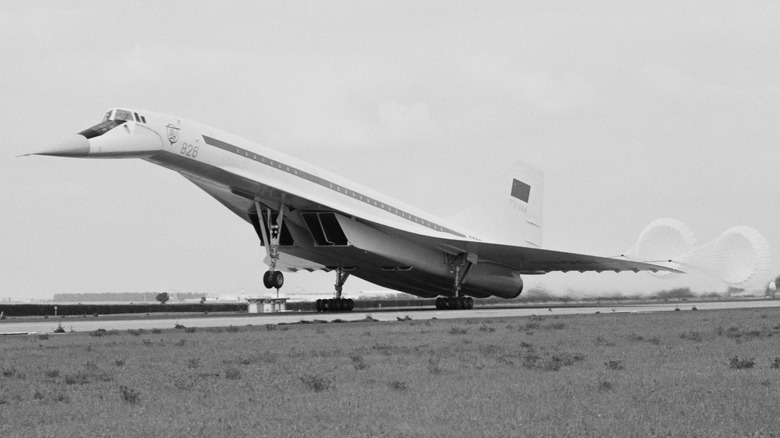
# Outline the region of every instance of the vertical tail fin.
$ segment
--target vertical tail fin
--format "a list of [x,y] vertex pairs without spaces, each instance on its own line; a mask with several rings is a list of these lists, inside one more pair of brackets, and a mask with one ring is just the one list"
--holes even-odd
[[521,246],[542,247],[543,197],[543,175],[541,169],[529,163],[517,162],[505,172],[489,175],[477,185],[484,188],[478,203],[451,217],[452,221],[461,225],[472,231],[472,235],[484,241]]

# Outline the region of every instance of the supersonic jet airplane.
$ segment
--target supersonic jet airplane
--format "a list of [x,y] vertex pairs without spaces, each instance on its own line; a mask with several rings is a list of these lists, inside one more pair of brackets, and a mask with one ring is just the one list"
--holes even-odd
[[523,289],[522,275],[535,275],[555,271],[635,271],[679,271],[670,267],[624,259],[593,256],[542,249],[542,172],[537,168],[520,161],[499,177],[495,191],[486,195],[480,205],[449,219],[437,217],[280,152],[204,125],[179,118],[146,111],[116,108],[107,112],[100,123],[37,155],[88,158],[139,158],[176,171],[252,225],[266,250],[269,268],[262,280],[267,288],[281,288],[284,282],[282,271],[315,270],[336,271],[335,299],[317,301],[317,311],[349,311],[355,306],[351,299],[342,298],[342,286],[351,274],[377,285],[422,297],[437,297],[436,306],[441,309],[464,309],[473,307],[473,297],[517,297]]

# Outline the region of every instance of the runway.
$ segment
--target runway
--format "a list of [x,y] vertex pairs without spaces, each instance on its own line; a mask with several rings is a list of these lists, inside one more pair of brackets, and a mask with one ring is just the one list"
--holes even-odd
[[771,308],[780,307],[780,300],[754,299],[755,300],[733,301],[657,303],[620,305],[607,305],[568,307],[475,308],[471,310],[431,310],[416,308],[393,310],[356,311],[348,313],[309,313],[295,312],[264,314],[248,314],[220,316],[186,314],[179,317],[173,316],[156,317],[138,316],[111,316],[82,318],[78,317],[53,318],[30,321],[14,322],[13,318],[0,321],[0,335],[15,335],[52,333],[61,325],[66,332],[87,332],[103,329],[107,330],[172,329],[177,325],[188,327],[214,327],[271,325],[307,322],[360,321],[370,318],[377,321],[395,321],[409,317],[413,320],[502,318],[538,315],[543,316],[557,315],[623,313],[640,313],[674,311],[710,310],[723,309]]

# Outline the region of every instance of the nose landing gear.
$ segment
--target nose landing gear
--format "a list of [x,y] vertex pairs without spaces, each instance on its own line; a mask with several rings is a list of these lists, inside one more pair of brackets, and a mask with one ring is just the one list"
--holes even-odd
[[[263,283],[265,287],[269,289],[276,288],[277,292],[284,285],[284,276],[282,272],[276,270],[276,265],[279,259],[280,255],[279,249],[280,245],[280,237],[284,216],[285,206],[281,204],[276,219],[272,221],[271,210],[267,209],[267,216],[268,230],[263,220],[258,220],[263,237],[263,239],[270,262],[269,270],[264,273],[263,278]],[[262,213],[261,204],[255,200],[258,216]]]
[[269,271],[264,272],[263,278],[263,282],[264,286],[268,289],[274,288],[279,289],[283,286],[284,282],[284,277],[282,271]]

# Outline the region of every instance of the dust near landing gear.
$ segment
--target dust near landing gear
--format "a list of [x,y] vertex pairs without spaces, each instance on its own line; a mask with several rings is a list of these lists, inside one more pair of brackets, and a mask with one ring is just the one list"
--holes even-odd
[[464,310],[473,308],[473,299],[470,297],[437,297],[436,300],[436,308],[440,310],[449,310],[460,309]]
[[315,303],[315,307],[317,312],[348,312],[354,310],[354,302],[352,299],[334,298],[332,299],[318,299]]
[[283,286],[284,282],[284,277],[281,271],[266,271],[263,277],[263,283],[266,288],[270,289],[274,288],[279,289]]

